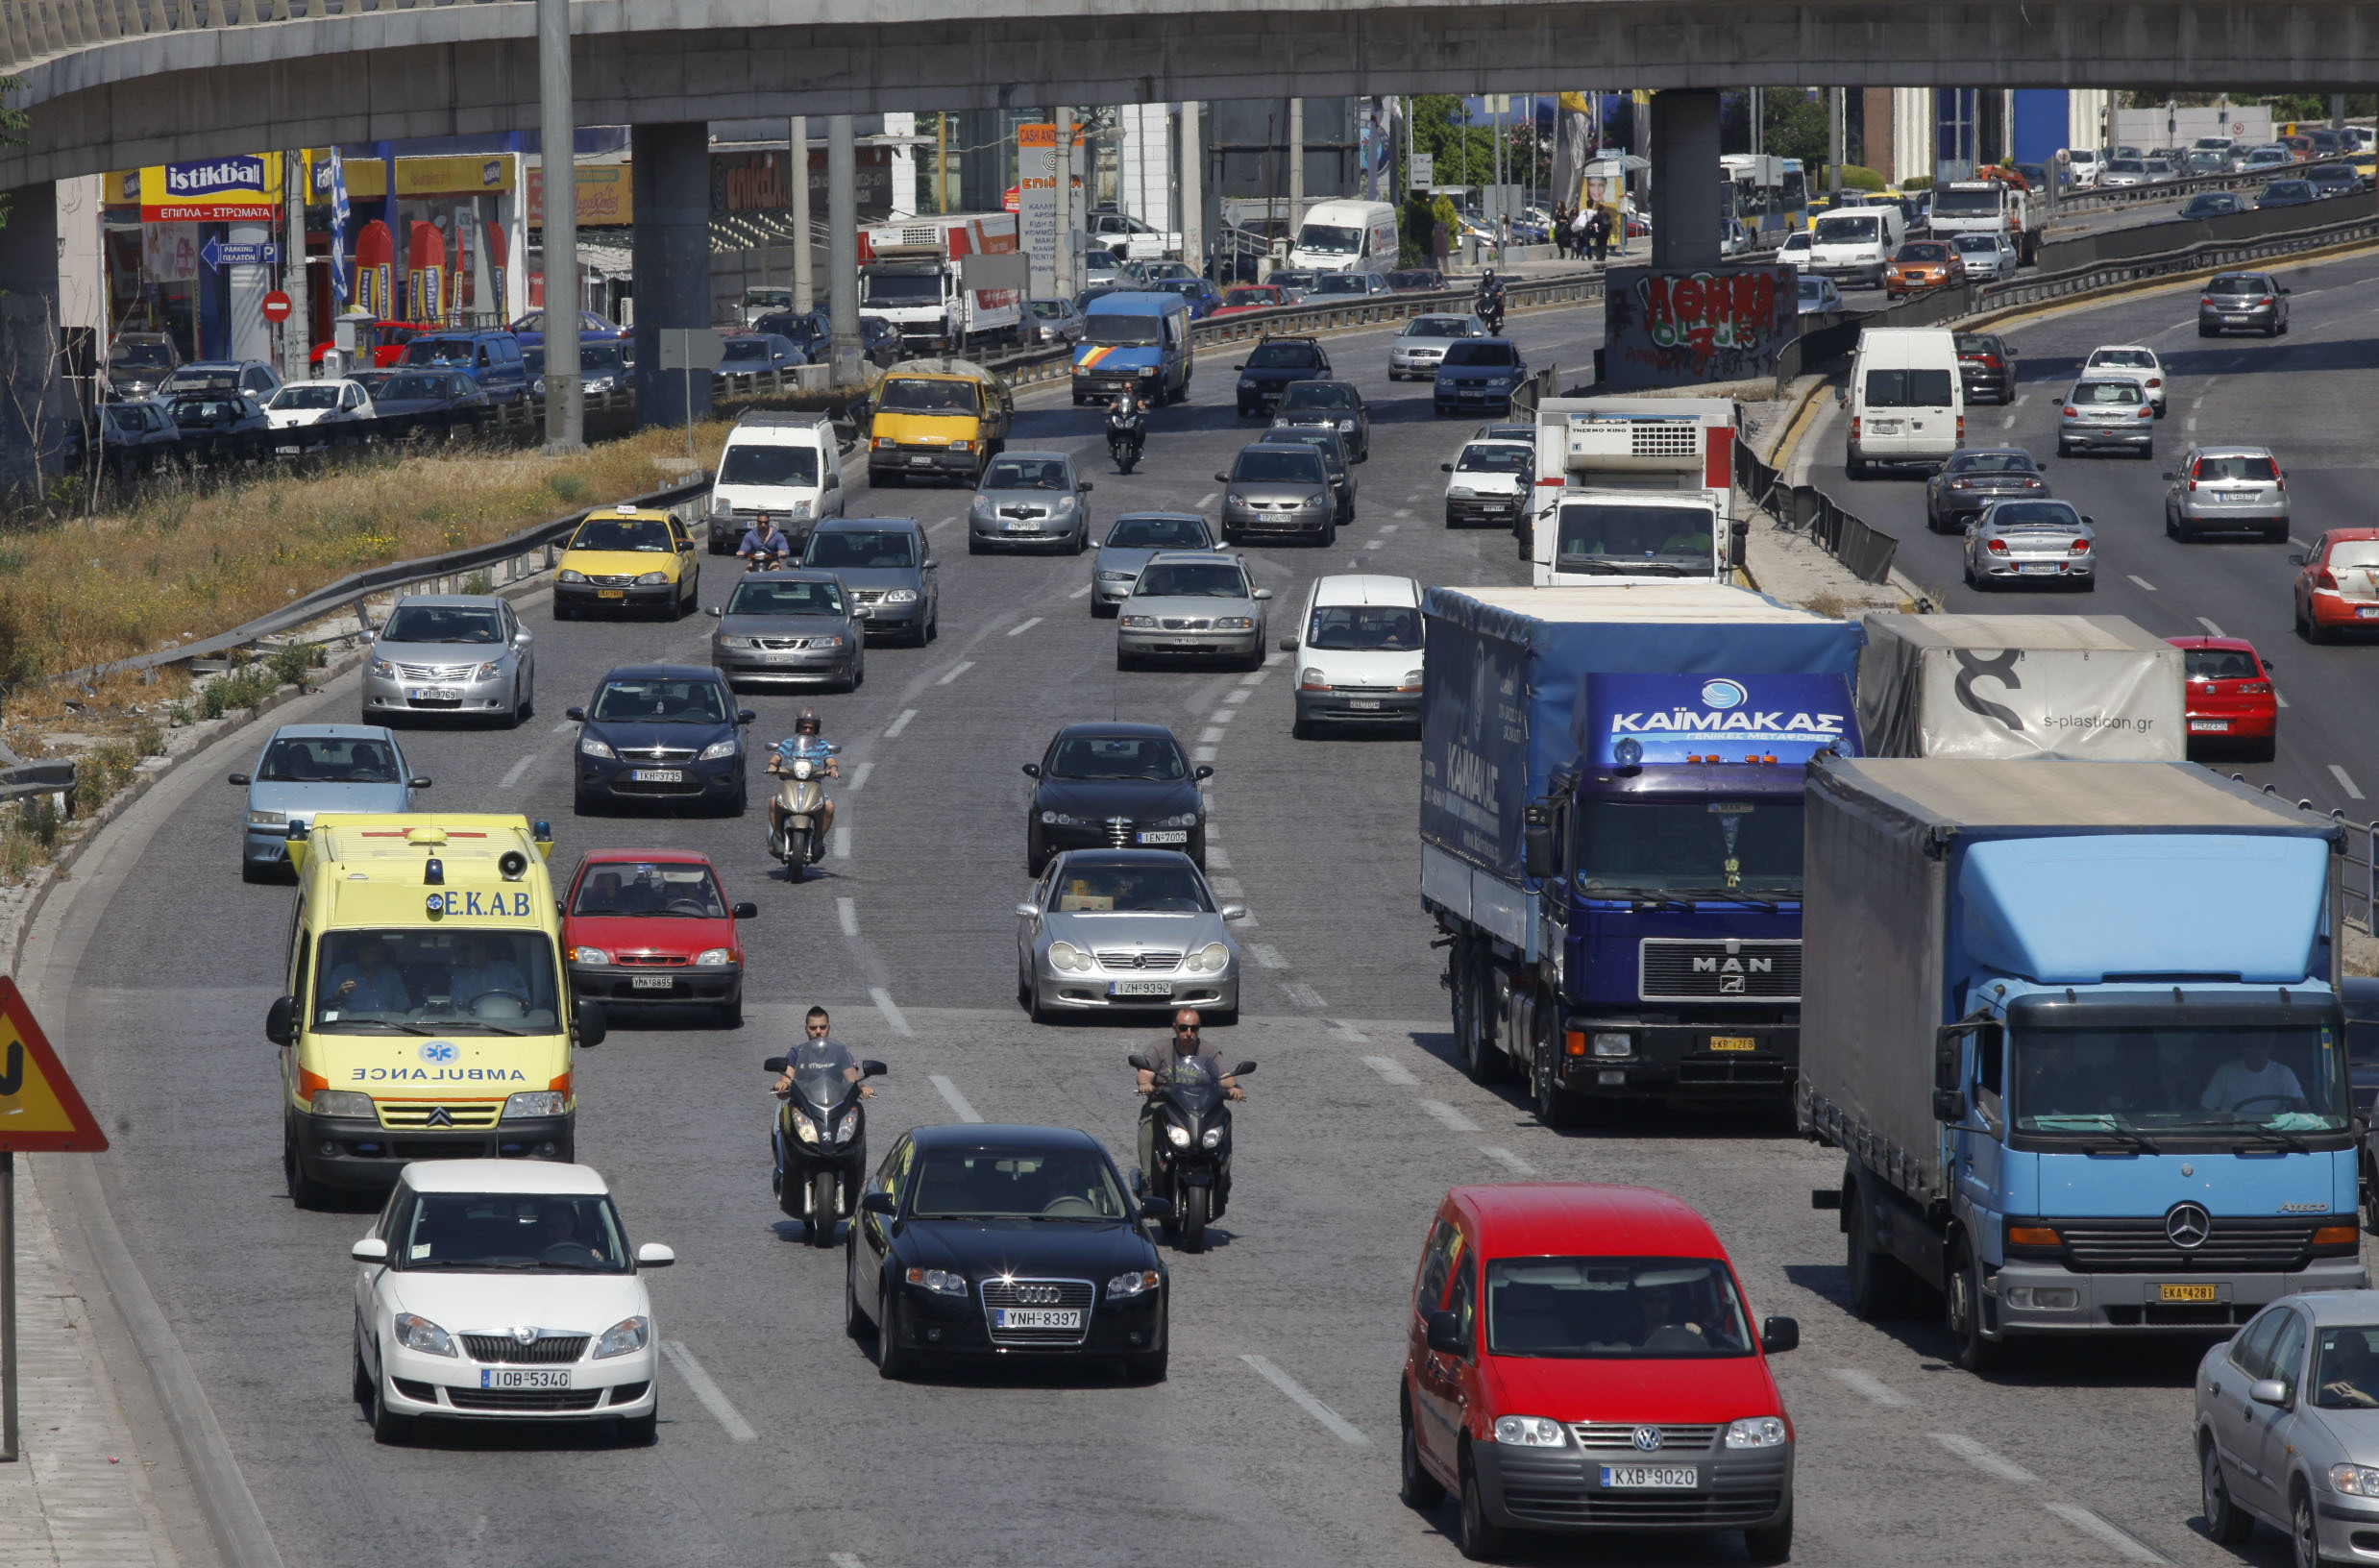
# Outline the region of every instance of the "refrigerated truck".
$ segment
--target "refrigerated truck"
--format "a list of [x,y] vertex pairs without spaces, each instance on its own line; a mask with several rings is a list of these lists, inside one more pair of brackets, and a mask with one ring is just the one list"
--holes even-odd
[[861,308],[866,313],[881,316],[897,330],[912,351],[958,354],[978,343],[1018,338],[1029,282],[1029,258],[1018,248],[1018,220],[1015,213],[924,215],[863,228],[857,236]]
[[1797,1119],[1805,1136],[1843,1151],[1840,1182],[1814,1194],[1818,1208],[1839,1208],[1852,1312],[1870,1319],[1943,1309],[1967,1368],[1988,1370],[2014,1339],[2198,1333],[2220,1336],[2285,1292],[2363,1287],[2355,1127],[2337,977],[2339,826],[2188,764],[1818,757],[1807,771],[1804,983]]
[[1723,399],[1547,399],[1536,409],[1536,470],[1525,525],[1535,585],[1729,582],[1741,558],[1749,522],[1737,518],[1733,503],[1732,458],[1737,421],[1735,404]]

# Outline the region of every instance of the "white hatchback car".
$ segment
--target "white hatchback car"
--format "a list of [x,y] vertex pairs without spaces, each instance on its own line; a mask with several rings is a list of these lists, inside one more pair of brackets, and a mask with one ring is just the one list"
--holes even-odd
[[2093,351],[2077,380],[2129,379],[2140,385],[2157,419],[2163,419],[2168,411],[2166,372],[2154,351],[2140,345],[2102,346]]
[[1292,734],[1305,739],[1325,725],[1416,724],[1422,705],[1424,630],[1417,581],[1388,575],[1350,574],[1321,576],[1310,590],[1298,634],[1281,639],[1280,650],[1295,654],[1299,676],[1293,688]]
[[350,1250],[359,1266],[355,1286],[354,1392],[382,1444],[405,1441],[421,1419],[610,1421],[631,1445],[652,1442],[657,1424],[657,1330],[641,1271],[674,1263],[672,1249],[652,1242],[631,1249],[601,1175],[586,1165],[522,1160],[463,1160],[407,1164],[374,1228]]

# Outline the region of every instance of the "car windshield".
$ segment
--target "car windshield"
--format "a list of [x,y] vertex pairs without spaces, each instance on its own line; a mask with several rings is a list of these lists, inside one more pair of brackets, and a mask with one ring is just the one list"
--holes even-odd
[[1007,490],[1070,491],[1074,486],[1067,462],[1060,458],[1003,457],[993,462],[986,472],[980,487],[985,491]]
[[1284,424],[1267,431],[1264,438],[1266,444],[1303,445],[1312,447],[1323,455],[1326,465],[1335,471],[1342,471],[1345,465],[1344,449],[1335,426]]
[[1881,221],[1877,215],[1850,213],[1823,216],[1818,219],[1813,227],[1813,244],[1854,243],[1874,240],[1878,237]]
[[[311,999],[313,1030],[348,1033],[547,1035],[560,1031],[554,959],[551,943],[541,931],[426,925],[386,930],[344,929],[325,933],[318,944]],[[528,923],[530,896],[508,886],[485,890],[454,890],[443,894],[448,914],[467,919],[496,917],[519,925]],[[462,1051],[429,1047],[401,1067],[380,1069],[373,1082],[436,1084],[473,1081],[473,1068]]]
[[288,385],[276,394],[267,406],[282,410],[304,409],[332,409],[338,405],[341,389],[338,383],[309,382]]
[[1512,345],[1499,341],[1460,341],[1449,345],[1442,362],[1445,367],[1509,367],[1518,364],[1518,359]]
[[1729,1268],[1718,1260],[1647,1257],[1546,1257],[1492,1260],[1485,1266],[1488,1354],[1519,1357],[1666,1360],[1751,1356],[1754,1350],[1743,1309]]
[[1435,274],[1427,271],[1411,270],[1401,270],[1387,274],[1387,281],[1391,288],[1409,290],[1428,289],[1439,286],[1441,282]]
[[1457,473],[1524,474],[1531,468],[1533,456],[1533,449],[1514,443],[1489,443],[1465,446],[1456,464]]
[[179,398],[172,404],[172,413],[177,422],[184,424],[220,423],[237,419],[245,411],[235,400],[209,398]]
[[1435,317],[1417,317],[1409,324],[1401,335],[1409,337],[1440,339],[1464,337],[1472,333],[1466,318],[1438,316]]
[[406,347],[403,363],[415,366],[451,367],[469,367],[473,361],[474,346],[470,341],[437,338],[418,338]]
[[1309,649],[1407,651],[1418,651],[1424,645],[1419,610],[1408,605],[1322,605],[1313,610],[1304,643]]
[[1325,478],[1321,457],[1317,452],[1299,452],[1281,446],[1244,449],[1235,463],[1231,481],[1237,483],[1322,483]]
[[724,611],[728,616],[840,616],[845,612],[841,589],[831,581],[748,577],[738,583]]
[[2310,194],[2311,186],[2305,181],[2282,181],[2270,183],[2263,193],[2263,199],[2291,198]]
[[928,306],[939,304],[943,296],[943,279],[940,273],[892,273],[863,272],[861,279],[861,301],[865,304],[897,306]]
[[1362,249],[1364,232],[1359,228],[1308,223],[1300,229],[1295,243],[1297,249],[1331,255],[1355,255]]
[[1202,279],[1185,279],[1168,277],[1152,280],[1147,286],[1153,291],[1173,292],[1188,299],[1204,295],[1207,286]]
[[677,918],[720,919],[727,918],[727,908],[710,867],[697,863],[603,862],[590,865],[580,881],[570,910],[573,916]]
[[390,378],[378,401],[438,400],[449,396],[449,383],[445,378],[426,375],[403,375]]
[[881,412],[976,415],[980,406],[978,389],[972,381],[896,378],[883,383],[877,406]]
[[2036,465],[2027,453],[1979,452],[1959,454],[1952,459],[1947,471],[1952,476],[1981,473],[2004,473],[2032,474],[2038,472]]
[[786,309],[792,307],[792,290],[767,287],[748,287],[745,293],[745,303],[748,307],[771,309]]
[[1995,184],[1992,188],[1975,190],[1944,189],[1936,192],[1933,208],[1936,216],[1984,216],[1999,212],[2002,203],[2002,190]]
[[1894,257],[1897,261],[1910,263],[1940,263],[1950,259],[1950,248],[1946,244],[1927,242],[1912,242],[1903,245]]
[[1069,779],[1123,779],[1152,781],[1177,781],[1186,778],[1190,771],[1177,743],[1170,735],[1153,737],[1080,736],[1061,738],[1052,747],[1042,772],[1044,777]]
[[2134,382],[2125,380],[2117,382],[2081,382],[2074,386],[2068,401],[2078,405],[2139,405],[2143,401],[2142,389]]
[[1116,522],[1104,542],[1108,547],[1148,549],[1208,549],[1213,543],[1202,519],[1187,517],[1125,516]]
[[2068,502],[2049,500],[1999,502],[1991,506],[1982,521],[1984,527],[1998,531],[2079,531],[2086,526],[2075,508]]
[[2261,674],[2253,654],[2246,650],[2216,648],[2198,648],[2185,650],[2185,668],[2188,678],[2212,680],[2258,678]]
[[804,565],[832,569],[902,569],[917,565],[913,535],[902,529],[822,529],[813,533],[804,555]]
[[1211,598],[1246,600],[1249,594],[1239,567],[1229,561],[1173,562],[1151,566],[1136,579],[1134,595],[1146,598]]
[[1163,320],[1160,316],[1099,313],[1093,312],[1085,317],[1086,337],[1093,345],[1125,346],[1149,346],[1162,344],[1164,337]]
[[2257,1127],[2279,1131],[2343,1131],[2350,1119],[2345,1051],[2328,1024],[2188,1027],[2177,1014],[2171,1027],[2034,1028],[2014,1035],[2007,1070],[2015,1128],[2029,1132],[2079,1134],[2121,1129],[2149,1134],[2220,1135]]
[[1249,369],[1319,369],[1321,362],[1319,351],[1312,345],[1288,343],[1262,343],[1251,353],[1246,362]]
[[1030,307],[1032,315],[1037,319],[1045,320],[1063,320],[1067,313],[1067,307],[1064,302],[1041,300],[1032,302]]
[[168,377],[166,384],[176,391],[194,391],[198,392],[234,390],[239,386],[239,373],[233,369],[198,369],[185,366],[176,370]]
[[1368,281],[1363,275],[1349,273],[1328,274],[1318,279],[1312,292],[1317,296],[1338,294],[1361,294],[1368,292]]
[[712,678],[658,676],[615,678],[604,682],[590,712],[596,721],[604,722],[724,724],[729,721],[729,706],[723,684]]
[[2270,481],[2277,478],[2276,465],[2271,457],[2259,455],[2222,455],[2199,457],[2191,476],[2197,480],[2244,480]]
[[2090,368],[2103,367],[2151,369],[2156,368],[2156,359],[2148,351],[2138,349],[2101,349],[2094,353],[2087,363]]
[[395,749],[387,741],[369,738],[282,737],[272,740],[255,776],[258,783],[395,783],[400,779]]
[[110,350],[110,362],[112,367],[142,368],[165,368],[174,365],[174,353],[169,343],[161,340],[142,340],[119,339]]
[[1659,575],[1707,576],[1713,572],[1713,514],[1707,507],[1594,502],[1566,503],[1560,507],[1555,564],[1556,571],[1619,575],[1651,571]]
[[1798,281],[1798,293],[1801,303],[1811,303],[1824,299],[1827,285],[1827,280],[1803,277]]
[[1803,885],[1803,812],[1800,799],[1653,801],[1591,800],[1581,802],[1573,834],[1572,865],[1580,894],[1590,898],[1629,897],[1647,893],[1671,896],[1705,895],[1720,899],[1737,892],[1769,897],[1798,898]]
[[1276,288],[1259,285],[1233,288],[1225,294],[1224,305],[1237,307],[1270,306],[1281,303],[1280,291]]
[[635,517],[595,517],[582,524],[572,539],[568,548],[574,551],[603,551],[671,552],[674,547],[671,529],[666,523],[656,518]]
[[1128,1220],[1132,1212],[1107,1160],[1096,1151],[1081,1149],[1021,1151],[933,1149],[923,1151],[915,1178],[909,1216],[914,1220],[951,1219],[1072,1220],[1114,1223]]
[[1178,858],[1117,864],[1075,859],[1065,867],[1052,890],[1052,910],[1061,914],[1157,914],[1189,915],[1214,910],[1202,879],[1186,859]]
[[2262,275],[2225,275],[2215,279],[2208,286],[2207,292],[2219,295],[2264,295],[2271,292],[2270,281]]
[[1986,234],[1970,234],[1960,236],[1952,242],[1959,253],[1997,253],[2000,244],[1997,236]]
[[1359,406],[1360,400],[1354,388],[1344,383],[1318,381],[1293,383],[1284,394],[1278,408],[1285,412],[1305,409],[1350,410]]
[[722,362],[740,360],[769,361],[775,346],[769,337],[754,336],[727,338],[722,345]]
[[[625,1238],[609,1196],[555,1193],[406,1193],[391,1214],[389,1265],[397,1270],[518,1271],[626,1274],[633,1268]],[[463,1335],[464,1347],[475,1360],[503,1360],[512,1354],[512,1337],[509,1334]]]
[[380,633],[380,642],[399,644],[455,644],[493,645],[503,641],[501,613],[494,607],[407,604],[398,606]]
[[2140,174],[2146,172],[2143,161],[2135,159],[2116,159],[2109,161],[2106,167],[2108,174]]
[[819,481],[818,449],[808,445],[783,445],[730,441],[721,462],[717,482],[725,485],[815,487]]

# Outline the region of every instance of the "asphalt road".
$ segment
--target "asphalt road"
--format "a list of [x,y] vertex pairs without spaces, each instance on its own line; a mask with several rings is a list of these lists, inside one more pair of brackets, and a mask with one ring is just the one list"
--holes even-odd
[[[554,625],[542,600],[527,601],[538,642],[538,718],[517,731],[411,729],[403,738],[448,809],[513,809],[552,820],[557,874],[596,845],[663,844],[708,851],[731,894],[760,901],[747,1025],[734,1033],[689,1020],[618,1020],[609,1041],[581,1057],[579,1149],[615,1186],[635,1240],[666,1240],[680,1264],[652,1282],[665,1343],[662,1441],[625,1452],[547,1431],[461,1431],[408,1450],[376,1446],[348,1399],[348,1247],[363,1216],[293,1212],[282,1190],[275,1056],[263,1038],[292,896],[237,878],[240,795],[220,781],[256,751],[257,730],[184,769],[83,864],[37,949],[30,977],[52,1034],[73,1041],[85,1090],[114,1118],[104,1162],[114,1214],[165,1307],[289,1564],[1440,1564],[1456,1560],[1447,1510],[1422,1516],[1395,1503],[1396,1386],[1412,1270],[1432,1206],[1449,1185],[1531,1177],[1643,1182],[1669,1188],[1711,1214],[1743,1268],[1756,1313],[1795,1313],[1803,1348],[1778,1360],[1798,1430],[1800,1561],[1895,1565],[2235,1560],[2199,1535],[2185,1432],[2189,1349],[2043,1357],[1984,1382],[1950,1369],[1932,1323],[1859,1324],[1847,1314],[1835,1218],[1811,1211],[1811,1188],[1831,1184],[1839,1159],[1799,1141],[1782,1116],[1711,1122],[1679,1115],[1557,1134],[1452,1066],[1437,956],[1415,898],[1416,746],[1401,738],[1298,743],[1289,737],[1289,674],[1277,655],[1262,674],[1114,673],[1114,622],[1092,620],[1079,592],[1090,558],[969,557],[963,492],[902,488],[852,502],[916,515],[934,528],[945,589],[941,642],[924,650],[877,649],[859,694],[812,698],[845,746],[840,827],[827,875],[798,886],[773,879],[761,815],[744,821],[572,817],[561,716],[612,664],[699,654],[708,621]],[[865,1055],[883,1057],[871,1146],[897,1127],[975,1116],[1080,1126],[1128,1159],[1135,1110],[1122,1056],[1160,1038],[1154,1025],[1036,1027],[1015,1007],[1013,906],[1026,883],[1018,765],[1063,722],[1113,716],[1164,722],[1213,757],[1213,870],[1257,918],[1238,929],[1250,959],[1243,1021],[1218,1042],[1262,1064],[1239,1115],[1235,1201],[1218,1246],[1176,1262],[1170,1382],[1151,1388],[1024,1369],[887,1384],[843,1334],[839,1253],[813,1254],[769,1192],[767,1129],[773,1107],[758,1066],[822,1001]],[[1521,579],[1507,535],[1447,532],[1437,465],[1468,422],[1432,421],[1424,387],[1385,381],[1386,334],[1334,336],[1329,352],[1379,402],[1357,521],[1331,551],[1265,548],[1248,553],[1275,591],[1273,636],[1292,623],[1306,582],[1356,561],[1430,583],[1511,583]],[[1249,435],[1229,400],[1228,355],[1201,364],[1194,403],[1154,418],[1148,466],[1122,478],[1106,470],[1095,416],[1058,392],[1023,398],[1013,447],[1057,446],[1095,458],[1095,515],[1170,503],[1212,512],[1214,473]],[[2276,625],[2278,550],[2204,546],[2165,564],[2151,521],[2109,553],[2153,559],[2157,607],[2203,578],[2206,613],[2220,617]],[[2301,295],[2296,336],[2209,350],[2224,368],[2285,359],[2362,363],[2368,346],[2323,328],[2326,298],[2343,322],[2353,291]],[[1582,363],[1600,316],[1516,314],[1532,359]],[[1734,1536],[1612,1542],[1615,1564],[1740,1559]],[[2283,660],[2303,694],[2282,766],[2315,739],[2316,677],[2346,665]],[[2318,493],[2342,506],[2355,418],[2289,390],[2334,432],[2333,482]],[[353,680],[281,715],[350,719]],[[760,696],[758,735],[781,734],[802,699]],[[2244,420],[2276,383],[2245,382],[2216,406]],[[1913,499],[1913,485],[1859,487],[1880,508]],[[2226,580],[2264,606],[2260,623],[2215,591]],[[2025,369],[2038,385],[2053,368],[2047,346]],[[714,603],[728,582],[713,560],[704,586]]]

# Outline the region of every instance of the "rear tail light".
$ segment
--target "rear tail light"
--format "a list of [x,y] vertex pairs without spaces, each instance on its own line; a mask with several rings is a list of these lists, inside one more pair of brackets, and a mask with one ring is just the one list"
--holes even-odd
[[2086,553],[2092,549],[2089,541],[2085,539],[2074,539],[2070,548],[2072,553]]
[[2043,481],[2036,478],[2026,478],[2022,482],[2025,488],[2039,488]]
[[2277,489],[2281,491],[2285,491],[2285,480],[2283,477],[2274,476],[2274,482]]
[[2152,407],[2143,406],[2138,412],[2138,417],[2146,419],[2154,417]]
[[1966,421],[1962,413],[1956,418],[1956,429],[1955,438],[1958,443],[1962,445],[1966,434]]
[[2198,482],[2196,478],[2193,478],[2189,480],[2188,487],[2189,491],[2195,493],[2198,488]]
[[2146,385],[2150,388],[2160,387],[2163,383],[2160,378],[2151,378],[2146,381]]
[[2272,305],[2273,299],[2270,295],[2257,297],[2252,303],[2258,306]]
[[1851,422],[1851,438],[1855,441],[1859,436],[1861,431],[1862,416],[1853,415]]
[[2008,549],[2006,543],[2002,540],[1995,538],[1987,542],[1987,549],[1990,552],[1999,553],[2006,553]]
[[2200,304],[2202,307],[2211,307],[2215,306],[2216,302],[2212,296],[2201,297]]
[[2336,591],[2339,585],[2333,574],[2325,568],[2318,573],[2315,579],[2318,588]]
[[2268,680],[2255,680],[2241,683],[2236,689],[2240,695],[2269,695],[2273,689]]
[[2076,407],[2071,404],[2066,404],[2063,409],[2063,413],[2065,417],[2077,417],[2078,412]]
[[2003,362],[1999,355],[1986,354],[1982,357],[1983,364],[1989,368],[2000,368]]

